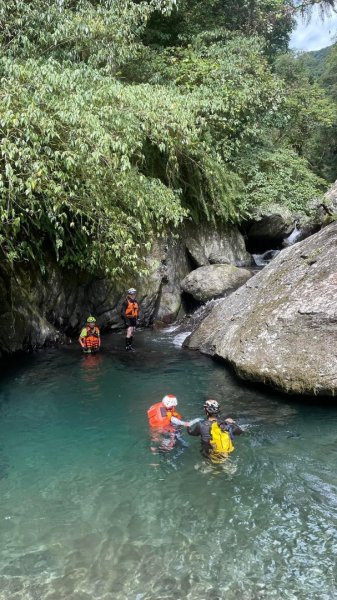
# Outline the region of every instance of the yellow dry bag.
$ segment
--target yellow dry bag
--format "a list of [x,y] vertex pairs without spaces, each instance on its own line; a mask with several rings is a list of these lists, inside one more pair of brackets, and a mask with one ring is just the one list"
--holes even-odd
[[234,451],[234,447],[232,441],[228,432],[221,429],[218,423],[214,421],[211,426],[210,433],[211,438],[210,443],[214,452],[224,454],[224,453],[228,454]]

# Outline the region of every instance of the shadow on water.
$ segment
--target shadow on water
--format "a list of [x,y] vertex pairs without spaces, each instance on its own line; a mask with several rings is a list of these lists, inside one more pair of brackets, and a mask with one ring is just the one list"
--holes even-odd
[[231,375],[234,387],[240,385],[240,389],[249,393],[254,392],[268,400],[274,400],[277,402],[302,406],[302,405],[319,408],[322,407],[336,411],[337,407],[337,397],[326,395],[304,395],[281,392],[270,385],[243,379],[238,376],[233,366],[228,363],[219,357],[213,357],[212,360],[217,364],[224,369]]

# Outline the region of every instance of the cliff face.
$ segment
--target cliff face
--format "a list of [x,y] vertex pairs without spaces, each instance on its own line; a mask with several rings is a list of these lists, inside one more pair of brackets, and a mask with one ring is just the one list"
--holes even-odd
[[[102,329],[121,328],[120,307],[126,293],[117,288],[113,280],[94,278],[82,273],[71,272],[63,270],[57,265],[50,263],[45,275],[41,274],[36,265],[27,263],[18,265],[13,269],[2,267],[0,271],[0,313],[2,321],[7,325],[0,330],[0,354],[10,354],[22,350],[28,350],[66,341],[68,337],[77,337],[80,329],[88,314],[95,314]],[[154,322],[171,323],[183,312],[180,282],[195,267],[192,246],[205,247],[203,259],[206,265],[210,263],[207,253],[216,253],[224,262],[234,264],[249,263],[251,259],[245,248],[243,238],[236,228],[216,230],[204,226],[203,229],[190,226],[181,230],[179,237],[172,237],[154,243],[151,253],[147,258],[148,274],[125,281],[125,289],[131,286],[137,287],[141,310],[141,326],[149,326]]]
[[292,393],[319,394],[333,395],[337,393],[337,223],[333,223],[307,239],[282,251],[271,263],[230,296],[218,302],[211,312],[186,341],[188,347],[198,349],[209,355],[221,357],[230,363],[242,378],[268,383],[281,390]]

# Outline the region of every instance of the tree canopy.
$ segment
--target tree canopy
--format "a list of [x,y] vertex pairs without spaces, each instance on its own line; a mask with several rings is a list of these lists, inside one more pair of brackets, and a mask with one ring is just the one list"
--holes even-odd
[[282,0],[229,1],[173,0],[134,1],[128,0],[30,0],[10,0],[0,6],[0,132],[0,247],[7,260],[36,260],[44,270],[46,253],[51,253],[65,267],[121,276],[127,270],[140,269],[155,235],[161,235],[169,228],[176,228],[183,219],[238,222],[254,214],[260,206],[277,201],[305,213],[308,201],[324,189],[323,169],[315,169],[315,154],[321,133],[332,130],[336,123],[335,104],[319,85],[300,73],[294,78],[290,56],[282,57],[296,6]]

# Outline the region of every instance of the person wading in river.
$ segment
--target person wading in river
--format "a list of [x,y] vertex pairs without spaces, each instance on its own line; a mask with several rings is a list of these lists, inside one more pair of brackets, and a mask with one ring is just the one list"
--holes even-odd
[[167,394],[161,401],[154,404],[147,410],[148,419],[151,430],[151,439],[154,444],[151,448],[151,452],[170,452],[175,446],[178,441],[184,448],[188,445],[181,436],[179,427],[186,427],[191,426],[200,419],[189,421],[185,421],[181,415],[176,409],[178,402],[176,397],[171,394]]
[[225,461],[228,457],[230,453],[234,451],[233,439],[235,435],[239,435],[244,432],[235,422],[232,418],[221,419],[220,414],[220,407],[216,400],[208,399],[204,405],[204,410],[206,415],[206,419],[200,421],[191,426],[187,427],[187,431],[189,435],[201,437],[201,451],[203,455],[214,463],[220,463]]
[[137,325],[139,314],[139,305],[136,299],[136,289],[130,288],[127,292],[127,298],[123,303],[121,309],[121,316],[127,328],[125,341],[126,345],[126,351],[134,351],[133,345],[133,338],[135,330]]
[[97,352],[100,348],[101,344],[100,331],[96,323],[96,318],[90,315],[87,319],[86,326],[82,330],[79,337],[79,342],[82,348],[85,353],[93,353]]

